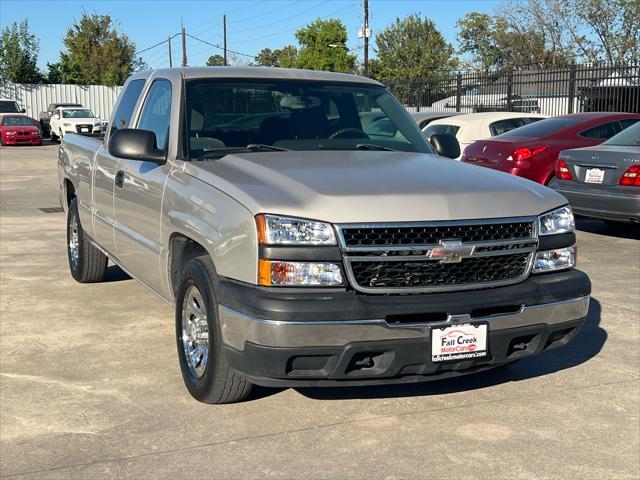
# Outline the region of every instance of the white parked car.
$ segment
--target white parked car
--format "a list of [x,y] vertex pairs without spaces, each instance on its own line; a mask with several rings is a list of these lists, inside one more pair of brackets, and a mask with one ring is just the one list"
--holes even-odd
[[431,122],[421,130],[428,139],[434,134],[450,134],[456,136],[460,145],[461,156],[465,147],[478,140],[485,139],[502,134],[514,129],[548,117],[547,116],[533,113],[502,112],[486,112],[482,113],[473,113],[438,119]]
[[50,120],[51,138],[53,142],[61,138],[67,133],[75,133],[85,135],[93,136],[102,134],[102,124],[101,119],[88,109],[83,107],[59,107],[54,110]]

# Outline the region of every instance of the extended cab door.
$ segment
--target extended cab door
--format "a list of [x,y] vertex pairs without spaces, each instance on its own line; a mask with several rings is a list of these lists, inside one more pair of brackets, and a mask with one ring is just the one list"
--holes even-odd
[[[162,197],[165,184],[172,167],[172,162],[166,162],[162,165],[152,162],[127,159],[120,159],[114,193],[115,227],[114,232],[117,257],[128,271],[158,292],[162,289],[160,260],[163,249],[161,238]],[[156,137],[156,147],[167,155],[168,151],[172,109],[172,103],[176,104],[174,96],[178,94],[179,81],[174,88],[169,78],[152,78],[148,87],[134,128],[152,131]]]
[[97,243],[108,252],[117,258],[115,247],[114,232],[115,217],[114,212],[114,199],[115,179],[120,159],[112,156],[106,147],[109,137],[116,129],[128,127],[138,100],[145,84],[145,79],[136,79],[131,81],[125,86],[111,123],[109,131],[105,138],[105,145],[97,151],[93,173],[94,230]]

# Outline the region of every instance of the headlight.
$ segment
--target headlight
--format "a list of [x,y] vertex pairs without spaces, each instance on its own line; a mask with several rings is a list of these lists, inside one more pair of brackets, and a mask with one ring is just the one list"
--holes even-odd
[[265,245],[336,245],[336,240],[333,226],[327,223],[309,220],[264,214],[256,215],[259,243]]
[[261,259],[259,262],[259,285],[264,286],[339,286],[343,284],[342,274],[339,266],[335,263],[319,262],[302,262],[280,261],[267,260]]
[[97,122],[99,123],[94,123],[94,127],[100,127],[101,125],[101,123]]
[[566,233],[574,231],[575,227],[574,217],[571,209],[569,206],[565,206],[550,212],[542,215],[538,217],[539,235],[541,236],[546,235]]
[[68,127],[72,125],[69,123],[63,123],[63,127],[64,126]]
[[571,268],[576,265],[576,255],[577,251],[575,246],[551,250],[537,252],[534,263],[533,273],[539,273],[565,269]]
[[7,136],[11,136],[16,135],[17,132],[15,131],[7,131],[6,134]]

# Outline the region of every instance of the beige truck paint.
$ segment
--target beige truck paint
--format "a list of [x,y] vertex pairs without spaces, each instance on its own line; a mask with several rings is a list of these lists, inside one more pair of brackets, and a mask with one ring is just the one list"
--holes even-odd
[[[544,187],[520,178],[426,154],[360,151],[276,152],[229,155],[218,160],[186,162],[177,158],[180,138],[178,130],[183,78],[219,77],[224,78],[291,78],[378,84],[373,80],[342,74],[293,70],[227,67],[223,69],[160,70],[135,74],[128,82],[142,78],[148,80],[131,117],[130,127],[136,127],[145,96],[155,78],[168,79],[172,84],[171,123],[167,161],[164,165],[113,158],[106,149],[109,133],[103,142],[72,134],[65,137],[60,149],[59,171],[61,203],[67,208],[67,185],[72,184],[80,205],[80,219],[90,237],[113,260],[168,302],[173,302],[174,296],[170,279],[171,239],[178,234],[199,242],[210,255],[220,275],[251,284],[257,284],[257,239],[254,215],[261,212],[303,217],[337,223],[447,220],[493,218],[536,215],[567,203],[562,196]],[[115,170],[125,170],[125,188],[114,189]]]

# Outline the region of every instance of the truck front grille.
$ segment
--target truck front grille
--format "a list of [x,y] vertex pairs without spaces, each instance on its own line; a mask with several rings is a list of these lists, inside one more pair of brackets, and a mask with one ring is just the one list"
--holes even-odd
[[431,225],[393,226],[378,227],[374,226],[351,227],[342,229],[343,236],[346,246],[350,247],[392,245],[418,245],[437,244],[440,239],[458,239],[464,242],[474,242],[504,240],[526,239],[533,236],[533,222],[510,222],[508,223],[483,224]]
[[435,261],[351,261],[350,265],[356,284],[368,288],[418,288],[448,286],[460,286],[498,282],[520,278],[526,273],[531,253],[521,253],[520,254],[466,258],[459,263],[442,263]]
[[354,289],[367,293],[414,293],[482,288],[512,284],[524,280],[530,273],[533,255],[537,247],[537,234],[534,219],[530,218],[461,222],[431,222],[406,224],[338,225],[338,234],[343,255],[346,275]]

